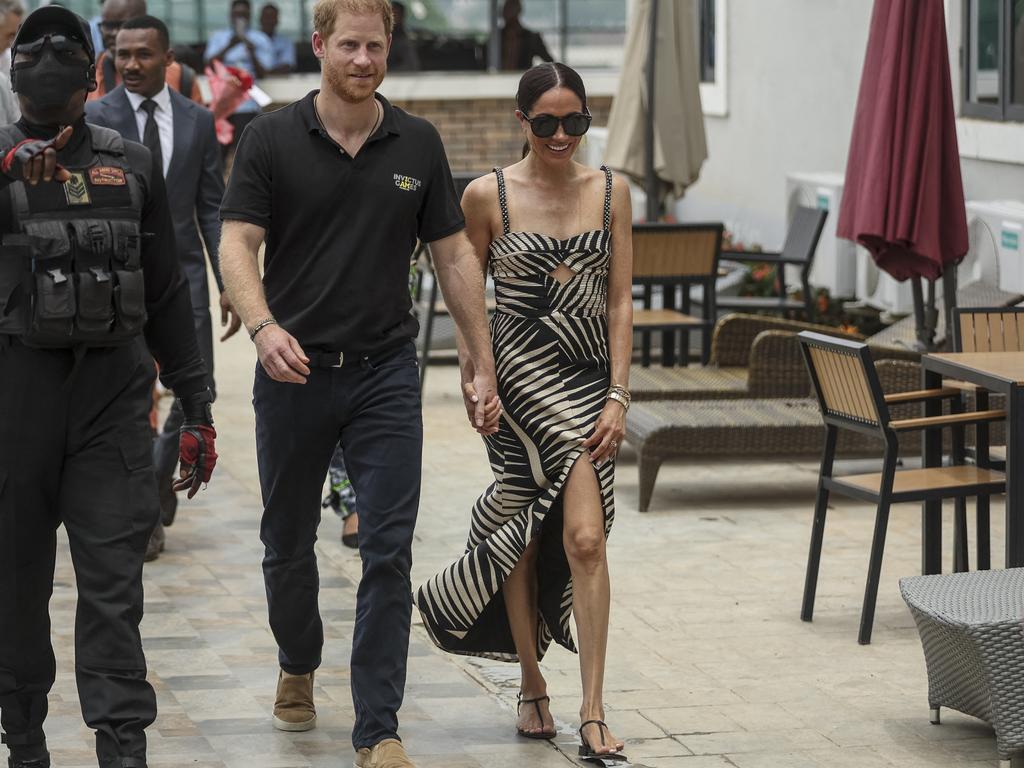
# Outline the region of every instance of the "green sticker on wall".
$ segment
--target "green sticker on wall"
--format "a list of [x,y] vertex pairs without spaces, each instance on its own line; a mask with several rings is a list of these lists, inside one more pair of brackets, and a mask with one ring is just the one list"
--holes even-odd
[[828,195],[818,194],[816,197],[816,205],[817,209],[822,210],[829,210],[829,205],[830,201]]
[[1001,232],[1001,244],[1004,249],[1013,250],[1019,250],[1019,234],[1020,233],[1003,229]]

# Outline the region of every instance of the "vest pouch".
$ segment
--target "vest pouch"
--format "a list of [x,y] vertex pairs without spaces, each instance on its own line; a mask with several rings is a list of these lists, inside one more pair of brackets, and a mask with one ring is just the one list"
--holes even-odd
[[114,307],[113,303],[114,289],[114,274],[96,266],[88,271],[79,271],[78,276],[78,292],[76,326],[83,333],[104,335],[110,332],[114,321]]
[[30,338],[25,342],[42,344],[57,343],[63,338],[70,342],[76,308],[74,274],[69,270],[68,259],[64,258],[41,259],[37,258],[34,265],[34,292],[31,319]]
[[142,331],[146,319],[144,277],[142,271],[125,271],[119,270],[115,272],[116,282],[114,289],[114,301],[116,312],[116,331],[120,336],[137,334]]
[[0,335],[22,336],[28,328],[28,311],[31,299],[27,287],[30,283],[31,246],[27,237],[20,235],[3,235],[3,241],[0,247]]
[[132,221],[111,221],[110,226],[113,238],[113,251],[114,259],[118,267],[130,270],[141,270],[141,235],[138,222]]

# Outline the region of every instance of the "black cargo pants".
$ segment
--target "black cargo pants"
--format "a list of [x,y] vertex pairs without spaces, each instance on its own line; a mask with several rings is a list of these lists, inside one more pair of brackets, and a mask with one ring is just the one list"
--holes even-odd
[[55,680],[55,659],[51,643],[48,604],[53,588],[57,527],[63,523],[68,534],[78,593],[75,629],[76,677],[84,720],[96,733],[100,765],[119,765],[118,756],[145,756],[145,729],[156,717],[155,694],[147,681],[139,628],[143,610],[142,566],[146,544],[159,515],[152,462],[152,435],[148,420],[155,371],[153,361],[140,343],[114,348],[88,350],[77,365],[71,350],[38,350],[0,335],[0,721],[11,745],[23,753],[42,747],[47,694]]

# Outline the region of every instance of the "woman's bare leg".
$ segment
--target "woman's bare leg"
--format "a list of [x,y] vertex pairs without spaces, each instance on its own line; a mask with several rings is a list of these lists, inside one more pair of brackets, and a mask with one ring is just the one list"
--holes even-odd
[[[605,719],[603,690],[610,606],[610,582],[606,554],[605,521],[599,486],[595,470],[584,454],[571,470],[564,489],[564,522],[563,541],[573,580],[573,612],[577,629],[583,692],[583,699],[580,711],[581,722]],[[583,729],[583,735],[596,752],[615,752],[624,748],[624,743],[595,724]]]
[[[523,699],[531,699],[546,696],[546,682],[541,672],[537,656],[538,616],[538,591],[536,565],[539,540],[535,538],[527,547],[522,557],[503,584],[503,593],[508,617],[517,654],[520,660],[521,674],[520,691]],[[538,702],[543,717],[538,717],[537,708],[532,704],[523,704],[520,708],[517,724],[518,729],[535,734],[554,731],[554,724],[546,702]]]

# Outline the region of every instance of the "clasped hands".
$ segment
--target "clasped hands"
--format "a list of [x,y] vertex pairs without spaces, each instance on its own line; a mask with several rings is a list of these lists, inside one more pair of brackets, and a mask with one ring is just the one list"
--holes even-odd
[[463,377],[462,388],[465,406],[471,426],[480,434],[485,436],[497,433],[502,412],[502,405],[497,393],[496,377],[492,371],[476,371],[475,366],[470,364],[463,367]]

